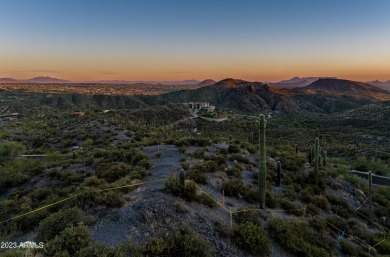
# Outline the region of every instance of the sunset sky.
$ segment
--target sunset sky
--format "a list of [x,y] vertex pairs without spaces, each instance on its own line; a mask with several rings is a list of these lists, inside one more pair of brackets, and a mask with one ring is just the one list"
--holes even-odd
[[165,0],[131,1],[65,0],[61,1],[25,0],[0,0],[0,77],[27,78],[38,76],[48,76],[72,80],[98,80],[102,79],[145,80],[221,79],[229,77],[260,81],[276,81],[297,76],[336,76],[342,78],[358,80],[390,80],[390,0],[295,0],[243,1],[215,0],[177,1]]

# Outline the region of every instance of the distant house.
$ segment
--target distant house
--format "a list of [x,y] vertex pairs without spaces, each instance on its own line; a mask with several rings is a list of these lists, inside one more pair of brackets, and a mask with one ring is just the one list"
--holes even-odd
[[187,106],[192,109],[200,109],[211,105],[207,102],[190,102],[188,103],[183,103]]
[[209,104],[211,103],[208,102],[188,102],[183,104],[187,106],[191,109],[196,109],[198,110],[203,109],[208,112],[213,112],[215,110],[215,106]]

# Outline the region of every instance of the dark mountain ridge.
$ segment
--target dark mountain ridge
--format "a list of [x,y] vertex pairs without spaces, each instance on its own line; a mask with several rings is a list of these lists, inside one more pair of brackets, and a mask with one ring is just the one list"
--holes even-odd
[[326,91],[349,92],[374,92],[379,93],[390,94],[390,92],[387,92],[387,91],[375,86],[362,82],[348,80],[340,79],[333,79],[328,78],[324,79],[320,79],[314,82],[307,86],[302,88],[304,90],[311,90]]
[[271,87],[261,82],[252,82],[236,79],[229,78],[220,81],[212,85],[193,90],[182,90],[168,93],[157,96],[156,97],[160,103],[164,104],[170,101],[175,102],[187,102],[194,101],[209,102],[217,107],[233,110],[240,112],[245,112],[254,113],[260,111],[270,111],[291,112],[298,111],[299,107],[295,99],[291,97],[293,93]]

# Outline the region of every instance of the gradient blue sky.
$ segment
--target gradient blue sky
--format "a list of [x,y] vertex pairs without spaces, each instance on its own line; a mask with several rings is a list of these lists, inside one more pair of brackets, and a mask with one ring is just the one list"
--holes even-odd
[[154,1],[88,1],[0,0],[0,77],[26,78],[43,75],[75,80],[116,79],[141,80],[221,79],[228,77],[262,81],[274,81],[295,76],[333,76],[359,80],[390,80],[390,0],[338,0],[316,1],[312,0],[240,1],[172,1],[168,0]]

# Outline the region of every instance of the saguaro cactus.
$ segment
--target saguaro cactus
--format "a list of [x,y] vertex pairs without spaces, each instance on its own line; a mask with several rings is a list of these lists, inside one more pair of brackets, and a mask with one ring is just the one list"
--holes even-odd
[[311,150],[311,156],[312,158],[310,164],[312,164],[314,160],[315,156],[315,147],[316,146],[312,145]]
[[295,144],[295,151],[297,155],[299,153],[299,149],[297,144]]
[[179,177],[181,185],[184,187],[185,187],[185,172],[182,168],[179,174]]
[[314,171],[314,180],[316,185],[318,185],[318,181],[319,167],[319,139],[317,138],[315,138],[314,155],[314,160],[315,164]]
[[372,193],[372,173],[370,170],[368,174],[369,191],[369,213],[371,219],[373,216],[373,210]]
[[260,208],[265,208],[266,188],[266,138],[265,134],[266,124],[265,116],[261,114],[259,118],[259,169],[258,182],[259,186],[260,204]]
[[311,164],[313,159],[312,150],[313,152],[312,148],[313,148],[311,144],[309,147],[308,154],[308,158],[309,164]]
[[277,179],[276,186],[280,187],[281,180],[281,176],[282,168],[281,163],[279,160],[277,163]]
[[324,151],[323,156],[323,165],[326,166],[327,164],[327,151]]

